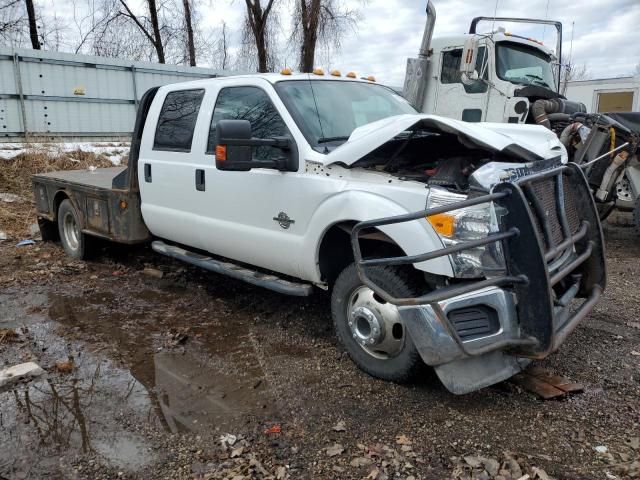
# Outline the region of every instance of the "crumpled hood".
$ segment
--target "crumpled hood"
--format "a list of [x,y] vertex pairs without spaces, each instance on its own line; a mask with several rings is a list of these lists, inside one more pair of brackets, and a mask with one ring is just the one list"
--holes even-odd
[[566,151],[554,133],[542,126],[490,123],[470,123],[434,115],[422,114],[406,114],[386,118],[360,127],[353,131],[349,140],[325,156],[322,163],[326,165],[338,163],[350,166],[371,152],[396,136],[420,123],[425,127],[457,135],[461,142],[471,148],[484,148],[490,151],[498,152],[502,151],[522,156],[523,163],[561,155],[565,161]]

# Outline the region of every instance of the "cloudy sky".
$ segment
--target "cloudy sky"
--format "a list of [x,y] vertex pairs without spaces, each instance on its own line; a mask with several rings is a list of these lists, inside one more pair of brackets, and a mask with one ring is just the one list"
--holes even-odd
[[[497,16],[548,18],[561,21],[564,26],[563,59],[567,61],[573,31],[573,64],[586,64],[591,76],[597,78],[614,77],[632,73],[640,60],[640,0],[501,0],[497,2]],[[370,0],[364,4],[356,0],[346,0],[361,11],[362,17],[355,30],[343,39],[341,50],[331,56],[331,67],[344,71],[353,70],[360,74],[373,74],[383,83],[400,86],[403,82],[406,58],[416,56],[425,23],[426,0]],[[467,33],[471,19],[477,16],[492,16],[496,7],[496,0],[433,0],[437,13],[435,36]],[[212,0],[203,4],[203,15],[206,22],[217,25],[224,19],[228,26],[240,26],[244,7],[244,0]],[[506,25],[508,31],[543,39],[546,46],[555,47],[556,40],[554,28],[528,30],[521,26]],[[280,21],[283,39],[288,36],[290,20],[281,14]],[[291,65],[295,65],[295,53],[291,51],[284,55],[291,57]],[[491,24],[484,23],[485,31],[491,29]]]

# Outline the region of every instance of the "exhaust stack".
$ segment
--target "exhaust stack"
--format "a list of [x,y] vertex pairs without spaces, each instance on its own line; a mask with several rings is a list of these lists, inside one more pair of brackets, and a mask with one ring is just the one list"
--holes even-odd
[[427,18],[423,35],[418,55],[418,58],[409,58],[407,61],[406,73],[403,91],[404,96],[416,109],[420,111],[424,103],[427,84],[426,73],[429,61],[430,53],[430,47],[436,20],[436,10],[431,0],[428,0],[426,10],[427,14]]

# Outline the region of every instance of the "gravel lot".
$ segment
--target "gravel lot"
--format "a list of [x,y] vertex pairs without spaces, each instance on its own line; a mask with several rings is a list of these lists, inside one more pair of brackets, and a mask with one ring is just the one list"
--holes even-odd
[[[31,382],[0,390],[0,478],[200,478],[383,479],[502,478],[610,479],[640,477],[640,318],[640,243],[630,228],[607,226],[609,283],[604,300],[558,352],[538,365],[584,385],[586,391],[559,400],[543,401],[509,381],[462,397],[448,393],[429,370],[416,385],[397,385],[376,380],[359,371],[340,349],[333,336],[326,293],[307,299],[289,298],[155,256],[146,248],[106,248],[94,262],[74,262],[64,256],[59,245],[43,242],[17,248],[15,240],[0,242],[0,330],[0,368],[35,360],[46,372]],[[143,273],[146,266],[163,271],[162,279]]]

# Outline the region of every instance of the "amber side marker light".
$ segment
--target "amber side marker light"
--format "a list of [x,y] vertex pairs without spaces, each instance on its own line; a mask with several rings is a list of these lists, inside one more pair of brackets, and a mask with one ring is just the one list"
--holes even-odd
[[124,200],[120,200],[119,204],[119,208],[122,210],[124,210],[126,209],[128,205],[126,201],[126,200],[122,199]]
[[431,224],[436,232],[441,235],[448,237],[452,237],[454,233],[455,229],[454,221],[455,217],[451,215],[447,214],[436,214],[427,217],[427,219]]
[[215,155],[216,161],[226,161],[227,157],[226,145],[217,145],[215,151]]

